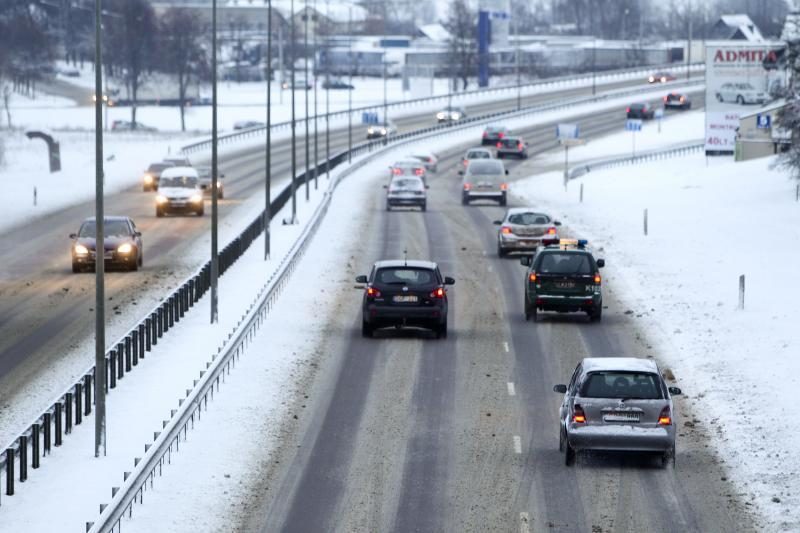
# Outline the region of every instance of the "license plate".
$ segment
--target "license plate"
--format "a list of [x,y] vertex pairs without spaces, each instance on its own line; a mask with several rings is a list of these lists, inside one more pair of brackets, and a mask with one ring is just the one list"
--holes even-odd
[[637,412],[615,412],[611,413],[608,413],[603,416],[603,420],[606,422],[619,422],[638,423],[640,420],[640,414]]
[[393,301],[399,303],[413,303],[418,301],[418,297],[415,295],[397,295],[399,296],[394,296]]
[[560,282],[555,282],[555,287],[561,289],[570,289],[575,287],[575,282],[571,281],[564,281]]

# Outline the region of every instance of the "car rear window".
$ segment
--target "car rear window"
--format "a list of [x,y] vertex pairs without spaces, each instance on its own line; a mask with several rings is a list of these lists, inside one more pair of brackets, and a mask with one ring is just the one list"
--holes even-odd
[[375,282],[387,285],[405,285],[410,287],[431,285],[436,283],[436,277],[433,270],[427,269],[404,267],[392,267],[390,268],[383,268],[377,271]]
[[470,151],[467,155],[467,159],[491,159],[491,155],[488,151],[478,150],[476,151]]
[[660,385],[660,379],[656,374],[650,373],[623,371],[601,371],[590,373],[582,385],[579,396],[586,398],[614,398],[637,399],[663,399],[662,389]]
[[[106,220],[104,226],[104,235],[107,237],[126,236],[130,235],[130,229],[126,220]],[[88,221],[83,223],[79,231],[78,235],[79,237],[96,238],[96,225],[95,221]]]
[[501,174],[505,171],[502,163],[495,161],[476,161],[469,164],[468,171],[470,175],[486,175]]
[[584,253],[566,252],[561,253],[557,252],[546,252],[542,254],[540,262],[536,270],[541,273],[562,274],[570,274],[589,275],[593,273],[592,265],[589,259],[589,255]]
[[630,107],[633,110],[640,110],[645,108],[647,106],[644,104],[631,104]]
[[511,214],[508,218],[509,223],[517,225],[527,225],[548,224],[552,221],[548,216],[543,214],[530,212],[522,213]]
[[517,144],[518,144],[519,140],[514,138],[507,138],[502,141],[504,147],[511,148],[516,148]]

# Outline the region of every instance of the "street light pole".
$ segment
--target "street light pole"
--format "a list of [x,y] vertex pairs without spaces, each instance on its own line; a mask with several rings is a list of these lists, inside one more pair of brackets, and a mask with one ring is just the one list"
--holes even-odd
[[383,79],[383,123],[386,133],[383,137],[383,144],[387,144],[389,135],[388,105],[387,96],[387,49],[386,45],[388,40],[386,33],[386,27],[387,7],[386,2],[383,2],[383,28],[382,59],[383,67],[382,71]]
[[592,60],[592,95],[594,96],[596,93],[596,38],[597,37],[593,36]]
[[272,0],[268,0],[267,49],[267,92],[266,129],[265,194],[264,229],[265,235],[265,242],[264,259],[268,260],[270,255],[271,239],[270,230],[272,214],[271,211],[271,94],[272,74],[273,74],[271,62],[272,46]]
[[309,20],[308,1],[304,0],[304,61],[305,83],[304,91],[305,117],[305,148],[304,152],[305,158],[305,172],[304,176],[305,188],[305,198],[307,202],[310,200],[310,186],[309,182],[310,166],[309,111],[309,91],[307,85],[309,80],[308,73],[308,32]]
[[101,450],[104,457],[107,451],[106,440],[106,374],[105,341],[104,233],[104,202],[103,133],[103,111],[101,31],[102,0],[95,0],[95,94],[99,96],[95,97],[95,139],[96,143],[95,166],[96,189],[95,210],[96,231],[95,262],[95,282],[96,286],[95,303],[95,369],[94,378],[95,390],[95,457],[99,457]]
[[[350,60],[349,79],[349,85],[352,86],[354,65],[352,46],[352,6],[349,6],[348,11],[348,55]],[[349,88],[348,93],[348,165],[352,160],[352,96],[353,90]]]
[[[326,89],[325,101],[326,127],[326,180],[330,178],[330,126],[329,122],[330,102],[329,96],[330,92],[330,61],[327,35],[326,31],[326,57],[325,55],[326,61],[325,65],[326,71],[326,79],[328,83]],[[326,0],[326,13],[330,14],[330,7],[329,0]]]
[[217,0],[212,0],[212,7],[212,127],[212,158],[211,162],[212,170],[211,226],[211,315],[210,320],[212,324],[218,322],[218,280],[219,272],[218,249],[218,177],[219,173],[217,144],[218,140],[217,103]]
[[691,65],[692,36],[693,30],[693,21],[692,4],[691,0],[689,0],[688,5],[688,12],[689,16],[688,27],[687,55],[687,80],[689,80],[691,75],[690,73]]
[[521,108],[521,81],[520,58],[519,28],[519,25],[516,18],[514,19],[515,41],[515,57],[517,80],[517,110],[519,111]]
[[294,0],[291,0],[290,7],[290,62],[291,66],[290,75],[291,107],[291,171],[290,184],[292,203],[292,212],[291,223],[295,224],[297,219],[296,214],[297,210],[296,203],[296,176],[297,172],[296,149],[296,119],[295,90],[295,23]]
[[314,30],[314,38],[313,42],[314,56],[313,69],[312,74],[314,82],[313,88],[314,94],[314,182],[315,190],[318,190],[318,164],[319,160],[318,153],[318,102],[317,73],[319,72],[318,63],[318,42],[317,38],[319,22],[319,17],[317,13],[317,0],[314,0],[313,5],[315,19]]

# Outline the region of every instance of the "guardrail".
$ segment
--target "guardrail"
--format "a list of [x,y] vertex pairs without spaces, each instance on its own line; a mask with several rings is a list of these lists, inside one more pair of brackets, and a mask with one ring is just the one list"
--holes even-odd
[[[526,84],[514,85],[454,93],[450,95],[440,95],[387,103],[387,108],[396,109],[438,102],[445,103],[451,101],[456,104],[475,96],[481,96],[551,86],[573,81],[596,79],[621,76],[644,75],[660,70],[674,68],[684,69],[687,65],[671,63],[661,65],[604,71],[599,72],[550,78]],[[265,135],[266,126],[260,126],[218,136],[218,145],[227,144],[249,138]],[[361,113],[383,109],[383,105],[379,104],[328,113],[327,118],[334,119],[352,114],[358,117]],[[184,146],[181,150],[185,155],[205,150],[210,150],[212,140],[208,139]],[[288,128],[292,125],[290,120],[272,125],[273,132]],[[705,63],[693,63],[690,68],[693,72],[705,69]],[[303,124],[307,120],[312,120],[314,117],[296,119],[296,124]]]
[[[14,495],[16,466],[19,465],[19,482],[27,481],[29,457],[32,470],[40,468],[40,459],[48,455],[53,445],[60,446],[65,436],[70,434],[74,425],[81,425],[83,416],[91,414],[96,368],[92,365],[66,392],[61,395],[17,437],[0,452],[0,474],[5,472],[6,495]],[[116,387],[116,382],[133,370],[158,341],[210,288],[210,261],[207,261],[197,272],[157,305],[135,326],[118,340],[105,355],[106,392]],[[392,136],[386,139],[362,143],[353,147],[352,151],[345,150],[318,164],[307,173],[301,173],[293,178],[298,188],[315,175],[336,167],[350,158],[375,151],[383,147],[417,140],[438,132],[453,131],[474,126],[499,117],[512,118],[640,93],[642,88],[611,91],[593,96],[578,97],[553,103],[532,105],[519,110],[499,111],[476,117],[469,117],[456,124],[447,123]],[[219,252],[220,275],[224,274],[264,230],[264,211],[242,232]],[[291,188],[288,184],[275,198],[271,205],[271,212],[276,215],[291,198]],[[677,81],[660,86],[687,85],[687,82]],[[704,81],[689,82],[688,85],[701,85]]]
[[567,177],[571,180],[587,174],[592,171],[652,161],[677,157],[704,150],[704,142],[702,141],[694,141],[664,149],[656,149],[642,152],[638,154],[630,156],[621,156],[605,158],[574,166],[567,170]]

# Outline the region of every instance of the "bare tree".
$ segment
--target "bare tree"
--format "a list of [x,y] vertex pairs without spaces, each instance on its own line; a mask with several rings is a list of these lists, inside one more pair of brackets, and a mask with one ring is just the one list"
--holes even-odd
[[786,46],[782,58],[789,73],[788,86],[775,92],[775,96],[782,96],[786,98],[786,106],[777,113],[777,123],[784,130],[790,133],[790,144],[788,148],[779,158],[779,166],[790,171],[796,179],[800,179],[800,21],[795,17],[791,17],[787,22],[784,32],[786,40]]
[[476,42],[475,38],[476,26],[476,15],[470,8],[466,0],[451,0],[449,17],[444,25],[451,35],[448,45],[447,61],[454,83],[457,78],[462,80],[463,89],[467,88],[470,75],[474,70],[476,62]]
[[181,119],[181,129],[185,132],[185,109],[187,101],[186,97],[188,88],[193,80],[197,81],[203,77],[208,70],[208,62],[203,41],[203,24],[195,12],[182,8],[171,8],[164,15],[160,23],[160,67],[166,72],[176,76],[178,85],[178,95]]

